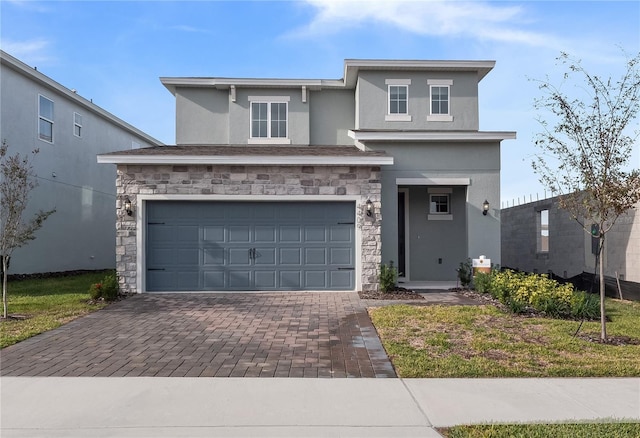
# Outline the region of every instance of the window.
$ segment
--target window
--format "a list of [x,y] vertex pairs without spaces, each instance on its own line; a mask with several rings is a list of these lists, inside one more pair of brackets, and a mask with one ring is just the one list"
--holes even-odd
[[389,85],[389,106],[388,110],[389,114],[407,114],[408,110],[408,87],[403,85]]
[[78,137],[81,137],[82,131],[82,116],[79,114],[74,112],[74,135]]
[[430,107],[429,114],[427,117],[427,121],[453,121],[450,111],[450,88],[453,84],[453,80],[428,80],[430,99]]
[[[273,98],[281,101],[268,101],[272,98],[254,98],[250,97],[251,105],[251,130],[249,143],[290,143],[288,136],[288,97],[281,97]],[[258,102],[252,99],[260,99]]]
[[54,105],[53,101],[39,94],[39,112],[38,129],[39,139],[48,142],[53,143],[53,133]]
[[385,82],[388,87],[387,100],[387,114],[385,117],[385,121],[411,121],[411,117],[409,114],[408,90],[411,83],[411,79],[387,79]]
[[428,220],[453,220],[453,217],[451,207],[451,196],[453,192],[453,188],[441,187],[429,187],[428,189],[429,209],[427,217]]
[[430,197],[430,214],[450,214],[449,195],[447,194],[431,194]]
[[449,115],[449,86],[431,86],[431,115]]
[[539,210],[537,214],[538,230],[537,249],[539,253],[549,253],[549,209]]

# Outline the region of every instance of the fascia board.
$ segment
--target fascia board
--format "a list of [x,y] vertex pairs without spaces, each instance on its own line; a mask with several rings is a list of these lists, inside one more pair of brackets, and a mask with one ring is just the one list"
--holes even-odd
[[329,165],[333,166],[356,165],[391,165],[395,162],[391,156],[380,157],[332,156],[211,156],[189,155],[180,156],[174,155],[151,156],[131,155],[97,155],[97,162],[103,164],[134,164],[141,165],[145,164],[170,165],[202,164],[209,165],[219,164],[228,165]]
[[496,131],[492,132],[488,131],[464,132],[383,132],[379,131],[365,132],[358,132],[351,130],[347,134],[355,140],[363,142],[390,141],[499,141],[511,139],[516,139],[516,132],[510,131]]
[[176,87],[211,87],[221,89],[226,89],[233,85],[237,87],[274,88],[295,88],[305,86],[312,88],[319,88],[323,85],[323,80],[317,79],[265,79],[243,78],[208,78],[186,77],[160,77],[160,80],[163,85],[174,92]]

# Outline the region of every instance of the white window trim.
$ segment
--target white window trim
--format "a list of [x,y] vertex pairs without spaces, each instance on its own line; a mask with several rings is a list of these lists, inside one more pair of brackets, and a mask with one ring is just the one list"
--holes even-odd
[[[429,113],[427,116],[427,122],[453,122],[453,117],[451,114],[451,87],[453,84],[453,80],[447,79],[428,79],[427,84],[429,87]],[[432,111],[432,95],[433,97],[432,88],[435,87],[446,87],[448,90],[448,114],[433,114]]]
[[[289,108],[290,96],[249,96],[248,99],[250,103],[250,127],[249,125],[250,135],[248,140],[248,144],[291,144],[291,140],[289,137]],[[271,103],[285,103],[286,107],[286,137],[271,137]],[[263,103],[267,104],[267,137],[253,137],[253,104]]]
[[[82,117],[82,115],[76,112],[74,112],[73,115],[73,132],[74,136],[79,137],[77,138],[82,138],[82,130],[83,126],[82,123],[77,123],[76,118],[76,116],[80,116],[81,119]],[[79,127],[80,129],[80,135],[77,135],[76,132],[76,127]]]
[[[38,139],[42,141],[50,144],[54,144],[55,137],[54,136],[54,120],[45,117],[41,115],[40,98],[48,99],[52,104],[55,117],[55,104],[53,100],[43,95],[38,94],[38,100],[37,104],[38,106],[37,131],[37,135]],[[40,121],[41,119],[50,123],[51,123],[51,141],[45,139],[41,137],[40,132]]]
[[[427,216],[427,220],[442,221],[448,221],[453,220],[453,216],[451,212],[451,200],[452,188],[428,188],[429,198],[429,212]],[[432,196],[447,196],[447,202],[448,212],[439,213],[432,211]]]
[[[411,83],[411,79],[388,79],[384,81],[387,86],[387,113],[385,116],[385,121],[398,122],[412,122],[412,117],[409,113],[409,86]],[[398,87],[403,86],[406,90],[406,105],[407,103],[406,113],[391,113],[391,92],[390,88],[393,86]]]

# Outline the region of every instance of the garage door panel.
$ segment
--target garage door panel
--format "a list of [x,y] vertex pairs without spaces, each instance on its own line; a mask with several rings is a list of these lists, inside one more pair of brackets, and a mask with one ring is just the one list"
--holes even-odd
[[240,226],[229,226],[228,230],[228,243],[249,243],[251,238],[250,226],[246,225]]
[[255,225],[255,237],[254,241],[257,243],[275,243],[276,241],[277,230],[275,225]]
[[256,248],[256,256],[254,261],[257,266],[271,265],[274,266],[276,265],[276,248]]
[[292,226],[281,226],[279,229],[279,242],[296,243],[301,243],[301,227],[297,225]]
[[329,253],[330,254],[329,263],[332,265],[350,265],[353,263],[352,256],[352,251],[348,248],[330,248]]
[[327,271],[307,271],[304,273],[305,277],[305,289],[313,289],[322,290],[327,288]]
[[353,290],[355,283],[355,207],[353,202],[298,202],[156,201],[147,201],[146,257],[147,275],[146,290],[151,291],[208,290]]
[[283,270],[279,272],[280,287],[284,289],[293,290],[301,289],[301,272],[297,270],[293,271]]
[[203,239],[205,242],[220,243],[224,243],[225,239],[225,228],[222,224],[217,226],[205,226],[203,229]]
[[204,288],[210,290],[223,290],[225,287],[225,272],[222,270],[218,271],[205,271],[203,275]]
[[305,248],[305,257],[304,259],[305,265],[327,265],[327,248]]
[[250,252],[248,248],[228,248],[228,266],[232,266],[231,267],[240,265],[249,266],[251,261],[250,256]]
[[224,249],[219,247],[213,247],[211,248],[204,248],[203,252],[204,254],[204,260],[203,262],[205,266],[214,265],[224,265]]
[[256,289],[261,290],[267,289],[268,290],[272,290],[276,288],[277,275],[276,271],[271,270],[269,271],[255,271],[255,283]]
[[296,265],[298,266],[302,264],[301,249],[299,248],[280,248],[279,264],[284,265]]

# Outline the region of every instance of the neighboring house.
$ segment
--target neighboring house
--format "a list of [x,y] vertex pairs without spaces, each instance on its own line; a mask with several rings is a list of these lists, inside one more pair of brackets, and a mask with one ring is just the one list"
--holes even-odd
[[[550,198],[502,210],[502,262],[503,266],[530,272],[549,273],[565,278],[572,278],[585,272],[593,274],[596,270],[597,239],[585,232],[581,225],[571,218],[568,212],[558,207],[557,198]],[[640,283],[640,216],[638,203],[635,208],[620,216],[613,228],[606,234],[604,262],[605,276],[615,278],[617,272],[619,280]]]
[[9,154],[29,155],[35,148],[40,150],[33,161],[38,187],[31,193],[24,219],[29,219],[37,210],[57,210],[36,234],[36,239],[15,251],[10,263],[9,274],[20,274],[113,268],[115,264],[115,217],[114,207],[116,198],[114,185],[115,169],[96,164],[96,154],[136,147],[153,146],[163,144],[135,128],[17,59],[2,51],[0,73],[0,141],[6,140],[9,145]]
[[377,290],[380,263],[394,261],[405,281],[455,281],[457,265],[468,257],[483,255],[500,262],[500,222],[497,214],[500,197],[500,141],[515,138],[515,132],[479,132],[478,83],[494,67],[494,61],[345,60],[343,80],[258,79],[173,77],[160,80],[176,98],[176,145],[102,154],[97,161],[117,164],[120,208],[117,225],[117,268],[123,288],[131,292],[226,290]]

